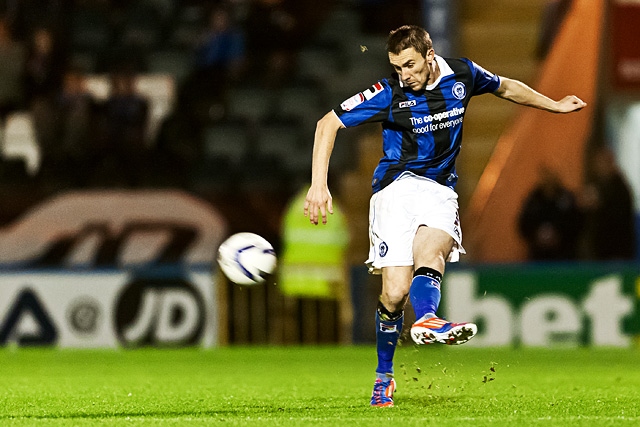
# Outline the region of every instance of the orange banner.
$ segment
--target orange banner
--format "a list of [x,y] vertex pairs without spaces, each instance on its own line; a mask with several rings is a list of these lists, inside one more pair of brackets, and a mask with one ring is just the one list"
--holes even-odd
[[538,179],[538,172],[543,164],[556,170],[565,185],[574,190],[579,188],[582,180],[584,147],[588,139],[594,118],[598,72],[598,60],[601,49],[600,43],[605,5],[603,0],[575,0],[573,5],[541,70],[541,77],[535,89],[554,99],[559,99],[570,94],[575,94],[587,103],[588,107],[577,113],[567,115],[553,114],[522,106],[515,121],[501,137],[472,197],[469,207],[463,218],[465,233],[464,245],[472,261],[485,262],[501,262],[520,261],[526,259],[526,249],[517,232],[517,220],[522,204]]

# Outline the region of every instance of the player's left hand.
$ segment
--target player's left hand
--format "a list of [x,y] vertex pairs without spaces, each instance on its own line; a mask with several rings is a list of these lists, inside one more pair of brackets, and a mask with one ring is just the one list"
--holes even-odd
[[558,101],[558,108],[557,112],[562,113],[569,113],[574,111],[578,111],[587,106],[587,104],[575,95],[569,95]]

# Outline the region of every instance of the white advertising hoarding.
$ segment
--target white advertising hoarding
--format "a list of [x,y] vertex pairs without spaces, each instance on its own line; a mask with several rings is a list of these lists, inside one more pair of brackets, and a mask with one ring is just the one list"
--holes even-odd
[[54,271],[32,272],[7,272],[0,275],[0,346],[14,343],[18,345],[51,345],[61,347],[85,348],[110,347],[131,347],[144,345],[167,346],[197,345],[208,347],[216,345],[218,341],[218,329],[217,306],[212,275],[204,269],[174,274],[167,273],[150,275],[115,270],[84,272]]

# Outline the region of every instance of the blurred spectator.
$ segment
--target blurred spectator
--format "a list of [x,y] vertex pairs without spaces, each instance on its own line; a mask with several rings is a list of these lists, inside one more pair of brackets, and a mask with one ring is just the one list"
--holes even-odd
[[573,0],[550,0],[545,6],[543,10],[536,49],[536,55],[538,59],[544,59],[550,50],[569,10],[572,6]]
[[24,103],[23,79],[26,56],[26,50],[20,42],[15,41],[8,23],[5,18],[0,18],[0,117],[3,121],[7,114],[23,107]]
[[539,182],[526,199],[519,217],[519,230],[527,245],[530,260],[572,260],[577,258],[578,252],[578,245],[581,235],[583,220],[574,194],[564,187],[558,175],[547,166],[541,168]]
[[26,98],[29,103],[35,99],[40,97],[51,98],[59,91],[61,83],[64,66],[64,59],[61,51],[59,51],[53,32],[49,29],[45,27],[38,27],[32,32],[28,47],[28,53],[25,68],[25,80]]
[[251,3],[245,23],[248,39],[248,47],[251,64],[250,74],[253,78],[263,79],[259,82],[267,86],[278,86],[286,81],[292,74],[295,68],[295,54],[301,43],[299,35],[301,24],[284,0],[256,0]]
[[187,188],[191,183],[192,176],[202,158],[202,142],[201,131],[190,112],[183,108],[177,108],[162,123],[156,142],[153,164],[153,177],[155,185],[166,186],[176,186],[180,188]]
[[56,34],[56,38],[65,38],[71,28],[70,22],[73,10],[76,4],[90,1],[95,2],[97,0],[14,0],[4,2],[6,14],[11,24],[14,31],[14,36],[19,40],[26,41],[30,36],[34,28],[45,26],[49,27]]
[[590,163],[591,169],[591,176],[582,195],[582,205],[587,215],[587,243],[588,257],[597,260],[618,260],[633,259],[635,255],[635,238],[634,209],[631,191],[625,179],[617,166],[614,155],[607,147],[600,147],[594,153]]
[[221,118],[225,111],[224,101],[226,89],[233,82],[239,80],[243,70],[245,61],[245,35],[242,29],[233,22],[231,10],[223,6],[217,6],[210,12],[208,25],[199,44],[196,46],[194,68],[182,91],[185,98],[189,100],[190,108],[195,109],[195,114],[206,121]]
[[[422,7],[422,0],[356,0],[359,12],[362,17],[362,29],[365,33],[387,35],[389,31],[402,25],[419,25],[423,24]],[[428,32],[434,30],[427,28]]]
[[116,70],[111,75],[111,93],[104,105],[104,133],[103,138],[104,146],[100,149],[103,161],[99,184],[112,184],[136,187],[142,184],[148,171],[149,163],[149,155],[146,145],[146,134],[149,107],[146,99],[135,92],[135,75],[127,70]]
[[63,89],[58,100],[58,109],[60,116],[60,122],[61,130],[60,139],[64,164],[68,165],[66,174],[71,178],[73,183],[80,185],[86,185],[96,161],[91,158],[95,155],[93,150],[94,130],[96,125],[98,110],[98,106],[96,101],[86,88],[84,74],[78,69],[70,69],[65,73]]
[[66,173],[76,185],[86,185],[96,163],[94,145],[95,134],[94,130],[96,125],[98,113],[98,106],[96,101],[86,88],[84,74],[78,69],[70,69],[65,73],[63,90],[58,101],[59,122],[61,127],[60,140],[63,159],[62,164],[67,166],[68,171]]
[[245,36],[243,30],[232,22],[232,16],[227,8],[220,6],[213,9],[210,14],[208,26],[196,51],[195,65],[197,72],[205,73],[211,79],[218,79],[223,85],[228,79],[233,80],[239,78],[245,58]]
[[97,112],[97,103],[85,88],[84,75],[79,69],[71,68],[64,72],[62,88],[51,103],[37,102],[32,105],[32,109],[41,150],[42,160],[40,174],[43,179],[49,182],[58,182],[79,187],[87,185],[94,167],[98,160],[93,146],[95,135]]

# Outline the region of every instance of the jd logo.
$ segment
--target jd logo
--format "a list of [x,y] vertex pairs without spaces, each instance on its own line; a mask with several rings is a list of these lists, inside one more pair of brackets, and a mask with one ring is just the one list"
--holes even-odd
[[205,312],[201,297],[192,285],[182,279],[139,279],[128,286],[119,297],[116,308],[116,329],[118,337],[123,344],[131,346],[144,345],[185,345],[196,344],[203,331]]
[[21,346],[32,345],[47,345],[54,344],[57,338],[57,332],[53,324],[36,295],[31,289],[25,289],[19,294],[14,303],[7,312],[6,317],[0,323],[0,346],[5,345],[9,342],[15,342]]

